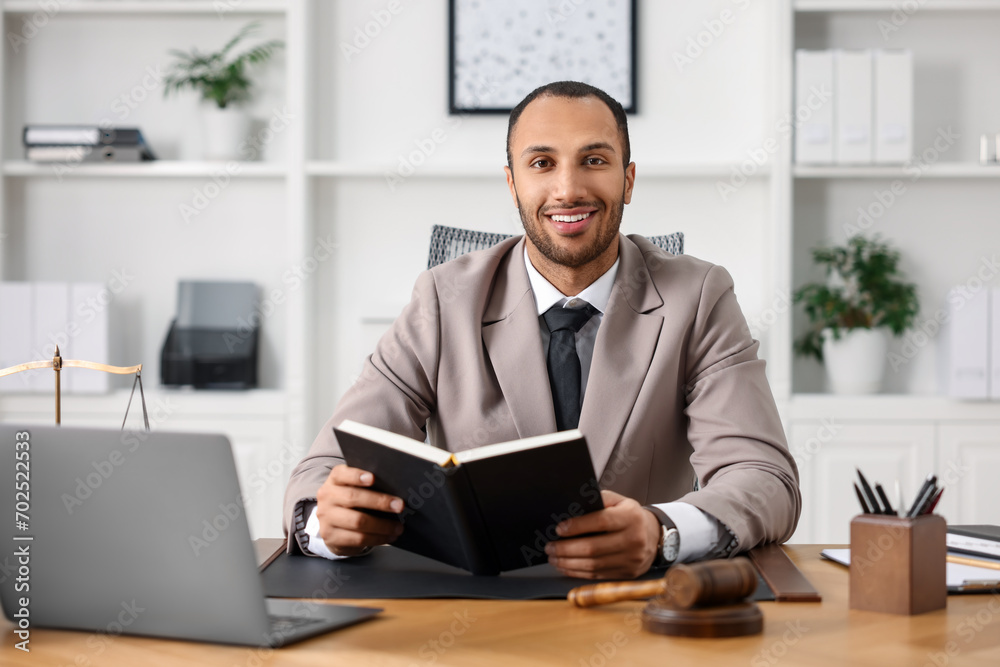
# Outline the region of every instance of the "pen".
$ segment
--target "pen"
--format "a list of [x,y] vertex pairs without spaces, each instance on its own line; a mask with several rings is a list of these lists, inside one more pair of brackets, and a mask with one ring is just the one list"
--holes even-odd
[[870,514],[871,512],[861,491],[856,482],[853,485],[857,495],[858,500],[861,506],[863,513]]
[[913,517],[920,516],[926,509],[932,497],[939,491],[935,485],[931,485],[926,488],[923,493],[915,502],[907,516],[912,518]]
[[879,503],[879,501],[865,477],[858,468],[855,468],[863,489],[865,497],[869,502],[873,513],[878,514],[883,514],[884,512]]
[[962,585],[957,588],[959,592],[995,589],[1000,588],[1000,580],[965,580]]
[[946,557],[946,562],[964,565],[985,568],[995,570],[1000,570],[1000,562],[996,561],[990,561],[974,558],[965,557],[952,554],[948,554]]
[[944,490],[942,486],[938,491],[935,497],[931,500],[930,504],[925,513],[928,514],[932,513],[939,501]]
[[897,516],[897,512],[893,508],[885,492],[880,483],[875,483],[875,489],[884,507],[884,514]]
[[916,513],[920,506],[920,502],[923,498],[925,493],[932,485],[936,483],[936,475],[930,474],[920,488],[914,498],[914,501],[906,515],[908,517],[916,516]]

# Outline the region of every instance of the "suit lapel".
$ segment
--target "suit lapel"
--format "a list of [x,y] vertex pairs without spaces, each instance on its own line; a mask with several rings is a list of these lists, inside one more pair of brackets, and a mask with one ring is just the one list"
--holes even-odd
[[483,316],[482,338],[520,438],[555,432],[556,428],[554,413],[545,360],[542,350],[537,311],[524,264],[523,238],[508,254],[498,271],[497,280]]
[[621,259],[608,307],[599,329],[581,415],[580,429],[586,435],[598,479],[603,472],[627,422],[652,360],[663,323],[663,317],[658,314],[646,314],[664,304],[652,283],[640,250],[633,242],[620,236],[619,254]]

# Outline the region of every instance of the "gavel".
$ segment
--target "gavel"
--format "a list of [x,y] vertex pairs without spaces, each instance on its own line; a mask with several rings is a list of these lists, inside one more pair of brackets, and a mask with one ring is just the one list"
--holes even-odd
[[757,584],[757,571],[748,559],[740,557],[729,560],[714,560],[688,565],[682,564],[671,567],[663,578],[655,580],[599,583],[574,588],[568,593],[567,599],[578,607],[586,607],[628,600],[637,600],[655,597],[679,609],[685,609],[729,603],[747,598],[755,591]]

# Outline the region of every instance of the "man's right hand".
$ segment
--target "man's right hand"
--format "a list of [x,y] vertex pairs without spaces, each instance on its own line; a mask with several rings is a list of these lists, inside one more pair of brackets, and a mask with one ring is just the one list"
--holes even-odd
[[317,492],[317,505],[316,514],[320,524],[320,535],[329,549],[335,554],[341,556],[359,555],[367,547],[391,543],[401,534],[403,526],[396,521],[372,516],[359,510],[369,509],[398,514],[405,508],[402,499],[368,489],[374,482],[373,473],[341,464],[332,469],[327,479]]

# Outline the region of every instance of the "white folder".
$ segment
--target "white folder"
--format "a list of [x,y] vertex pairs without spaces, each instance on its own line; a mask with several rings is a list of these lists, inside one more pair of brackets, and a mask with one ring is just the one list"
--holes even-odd
[[948,295],[949,318],[947,324],[946,350],[947,356],[947,392],[950,397],[972,399],[988,399],[989,357],[989,338],[988,334],[989,320],[990,294],[986,288],[972,294],[967,288],[951,290]]
[[875,50],[874,55],[875,124],[875,163],[903,163],[910,159],[913,149],[913,56],[910,50]]
[[[33,355],[32,334],[34,317],[33,310],[33,291],[32,284],[28,282],[1,282],[0,287],[0,368],[5,368],[36,360]],[[41,371],[28,371],[0,378],[0,393],[19,393],[33,391],[36,378]]]
[[[109,347],[108,300],[100,298],[107,289],[103,283],[74,283],[70,285],[70,302],[69,319],[71,323],[71,337],[68,345],[69,353],[64,353],[63,357],[108,364]],[[76,393],[106,393],[110,388],[110,375],[104,372],[85,369],[71,369],[63,375],[63,382],[67,392]]]
[[991,399],[1000,399],[1000,289],[993,287],[990,291],[991,298],[990,311],[990,352],[989,357],[992,371],[989,386],[989,395]]
[[[66,359],[69,324],[68,316],[69,306],[69,285],[64,282],[35,282],[34,287],[34,324],[32,334],[32,360],[47,360],[53,357],[56,345],[59,345],[61,355]],[[32,385],[35,390],[46,393],[54,392],[54,371],[33,370],[27,372],[38,375],[38,380],[33,380]]]
[[835,127],[835,161],[839,164],[870,164],[873,159],[872,126],[873,118],[872,87],[872,52],[868,50],[835,50],[834,55]]
[[833,51],[810,51],[801,49],[796,51],[795,92],[795,107],[793,120],[796,124],[795,141],[795,161],[802,164],[829,164],[833,162],[833,126],[836,91],[833,83]]

